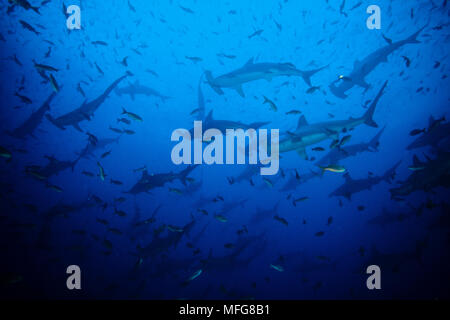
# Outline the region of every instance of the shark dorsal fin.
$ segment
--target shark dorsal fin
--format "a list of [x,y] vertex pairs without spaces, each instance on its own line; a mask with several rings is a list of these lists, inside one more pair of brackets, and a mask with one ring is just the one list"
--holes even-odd
[[213,111],[212,109],[208,114],[205,119],[205,122],[210,121],[214,120],[213,119],[212,115]]
[[244,66],[247,66],[255,64],[254,63],[254,58],[253,57],[251,58],[246,62]]
[[303,126],[307,126],[308,124],[308,123],[304,115],[302,115],[301,117],[300,115],[297,125],[297,129]]

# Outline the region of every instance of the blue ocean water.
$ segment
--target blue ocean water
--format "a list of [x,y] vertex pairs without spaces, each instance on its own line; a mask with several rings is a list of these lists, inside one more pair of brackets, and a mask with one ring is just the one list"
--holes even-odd
[[[287,1],[69,1],[30,1],[34,11],[25,0],[0,4],[1,86],[1,219],[1,297],[18,298],[156,299],[337,299],[448,298],[450,226],[448,196],[450,164],[448,137],[448,78],[449,7],[445,1],[365,1],[353,0]],[[280,145],[297,142],[297,148],[280,154],[280,170],[274,176],[261,176],[257,165],[175,165],[172,161],[172,132],[179,128],[192,129],[195,120],[206,122],[211,111],[216,124],[245,126],[265,121],[264,129],[280,129]],[[81,290],[68,290],[66,268],[76,264],[81,270]],[[366,268],[375,264],[381,269],[381,289],[368,290]],[[67,29],[67,6],[76,4],[81,10],[81,29]],[[381,29],[368,29],[366,8],[374,3],[380,7]],[[350,87],[342,98],[332,87]],[[319,161],[331,151],[339,156]],[[310,80],[304,75],[313,70]]]

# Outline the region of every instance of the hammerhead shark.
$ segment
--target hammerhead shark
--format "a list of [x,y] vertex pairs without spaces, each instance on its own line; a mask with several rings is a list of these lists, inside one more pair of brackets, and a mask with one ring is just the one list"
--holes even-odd
[[12,131],[6,133],[11,136],[19,139],[23,139],[29,136],[33,136],[34,131],[38,127],[47,111],[50,110],[50,104],[57,93],[53,92],[39,108],[31,114],[29,118],[21,125]]
[[421,135],[416,138],[407,148],[409,150],[429,146],[435,147],[439,147],[443,142],[450,140],[450,122],[441,123],[444,119],[444,118],[436,120],[431,116],[429,120],[429,125],[427,130]]
[[330,138],[336,139],[341,131],[347,131],[352,129],[361,124],[365,124],[372,127],[379,127],[372,118],[378,102],[382,95],[388,81],[386,81],[364,115],[358,118],[351,118],[347,120],[339,120],[312,124],[308,124],[304,116],[301,116],[298,122],[297,128],[294,132],[290,132],[289,137],[285,138],[280,141],[279,150],[280,153],[286,152],[294,150],[304,159],[308,159],[305,149],[306,147],[320,142]]
[[[407,44],[415,44],[421,42],[416,39],[421,32],[426,27],[424,26],[406,39],[397,42],[389,43],[388,45],[381,48],[370,54],[361,61],[355,60],[353,69],[349,75],[333,82],[329,86],[332,93],[337,97],[344,99],[348,96],[344,93],[356,85],[363,87],[367,90],[371,86],[365,81],[365,77],[375,69],[381,62],[387,62],[387,57],[396,50]],[[340,82],[338,86],[336,86],[336,82]]]
[[79,131],[83,132],[79,125],[80,122],[91,119],[95,112],[103,103],[112,91],[121,81],[127,77],[127,74],[119,78],[112,83],[100,96],[90,102],[84,101],[82,105],[76,109],[68,113],[57,118],[53,118],[51,115],[47,114],[46,116],[49,121],[54,125],[60,129],[64,131],[66,126],[72,126]]
[[149,192],[151,189],[164,186],[165,184],[173,181],[179,179],[185,186],[186,184],[187,178],[193,169],[195,169],[196,165],[192,165],[178,173],[169,172],[169,173],[150,174],[146,171],[143,171],[141,178],[127,193],[135,195],[145,192]]
[[343,159],[355,156],[360,153],[367,152],[373,152],[378,151],[379,140],[385,128],[384,126],[370,141],[366,142],[358,143],[350,145],[344,147],[334,148],[329,151],[326,155],[316,162],[316,165],[325,166],[331,164],[337,164]]
[[226,74],[213,78],[211,71],[205,71],[205,75],[208,83],[214,91],[220,95],[224,94],[221,88],[228,88],[236,90],[241,97],[246,97],[242,88],[242,84],[252,81],[263,79],[270,81],[275,77],[282,76],[300,76],[311,87],[311,77],[316,73],[327,67],[327,66],[312,70],[304,71],[299,70],[291,63],[255,63],[252,57],[243,67]]
[[163,95],[157,91],[149,87],[140,84],[138,80],[137,79],[134,83],[129,85],[122,88],[117,88],[115,89],[115,93],[120,96],[124,94],[130,96],[133,101],[135,100],[135,95],[155,96],[160,98],[164,101],[170,97]]
[[378,184],[383,181],[390,183],[395,178],[396,172],[397,167],[400,165],[401,161],[399,161],[391,168],[386,171],[383,175],[379,176],[370,176],[366,178],[362,179],[352,179],[348,173],[344,174],[345,183],[332,192],[329,196],[341,196],[345,197],[350,201],[353,194],[366,190],[370,190],[373,186]]
[[391,197],[393,199],[406,196],[416,191],[422,190],[428,192],[439,186],[450,188],[450,152],[446,151],[440,151],[436,159],[430,159],[426,162],[421,162],[415,155],[413,159],[413,167],[415,168],[412,174],[404,181],[398,187],[390,189]]
[[[223,133],[225,133],[227,129],[241,129],[246,130],[251,128],[256,130],[271,122],[255,122],[250,124],[246,124],[239,121],[225,120],[218,120],[213,118],[213,111],[211,110],[203,121],[202,125],[202,129],[205,131],[212,128],[220,130]],[[195,129],[191,128],[190,132],[193,136],[194,130]]]

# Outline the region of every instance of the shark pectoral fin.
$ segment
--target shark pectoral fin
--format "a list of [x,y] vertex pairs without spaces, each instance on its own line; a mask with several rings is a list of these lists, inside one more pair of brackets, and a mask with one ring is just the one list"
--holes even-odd
[[81,132],[82,132],[84,131],[80,128],[78,123],[74,123],[76,124],[73,124],[73,127],[77,130]]
[[220,87],[213,85],[210,84],[212,89],[218,94],[221,95],[225,94],[224,93],[222,89]]
[[359,79],[357,78],[355,79],[353,79],[353,83],[357,85],[366,89],[366,90],[370,88],[370,85],[366,82],[364,78]]
[[308,156],[305,149],[303,148],[301,149],[297,149],[296,151],[297,153],[302,159],[307,160],[308,158]]
[[242,88],[242,85],[237,86],[232,88],[235,89],[241,97],[245,97],[245,95]]

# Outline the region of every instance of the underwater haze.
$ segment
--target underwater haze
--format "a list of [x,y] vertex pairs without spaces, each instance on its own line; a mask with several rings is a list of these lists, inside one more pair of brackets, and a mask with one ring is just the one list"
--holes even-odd
[[[445,0],[200,1],[92,0],[11,0],[0,3],[0,93],[2,98],[0,117],[0,297],[6,299],[448,299],[450,279],[450,165],[449,78],[450,7]],[[270,164],[249,164],[248,151],[245,164],[174,163],[174,150],[183,141],[171,139],[176,129],[192,130],[195,121],[202,121],[203,129],[233,129],[279,131],[279,140],[268,139],[279,147],[279,168],[274,175],[262,175],[260,169]],[[218,162],[226,157],[224,144],[210,155]],[[177,155],[195,157],[194,142]],[[196,141],[205,151],[221,138],[216,136],[213,143]],[[277,147],[268,148],[275,166]],[[81,279],[69,278],[75,269],[81,272]],[[236,158],[244,146],[233,148]]]

